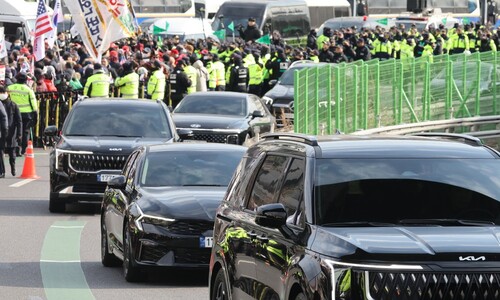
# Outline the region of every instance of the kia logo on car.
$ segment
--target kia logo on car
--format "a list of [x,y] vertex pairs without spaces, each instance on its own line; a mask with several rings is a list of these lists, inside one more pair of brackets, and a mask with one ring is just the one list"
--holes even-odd
[[199,128],[202,126],[199,124],[191,124],[190,127],[193,128]]
[[109,148],[109,151],[122,151],[122,148]]
[[486,260],[485,256],[476,257],[472,256],[468,256],[464,257],[460,256],[459,259],[459,261],[484,261]]

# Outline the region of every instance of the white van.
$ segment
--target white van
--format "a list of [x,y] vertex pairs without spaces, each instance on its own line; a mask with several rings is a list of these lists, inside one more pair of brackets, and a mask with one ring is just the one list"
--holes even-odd
[[[10,49],[10,46],[17,38],[26,43],[33,39],[32,33],[35,27],[37,8],[39,3],[26,0],[0,0],[0,27],[4,27],[5,38],[7,49]],[[53,10],[47,6],[46,8],[49,15],[53,15]]]
[[352,16],[352,12],[350,3],[346,0],[305,0],[308,7],[311,21],[311,27],[315,28],[319,27],[322,23],[331,18],[348,17]]

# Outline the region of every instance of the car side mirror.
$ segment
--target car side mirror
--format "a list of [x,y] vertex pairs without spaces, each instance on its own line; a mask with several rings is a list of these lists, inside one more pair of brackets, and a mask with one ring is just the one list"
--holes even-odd
[[269,81],[269,85],[270,87],[274,87],[277,83],[278,81],[275,79]]
[[124,189],[126,185],[126,179],[124,175],[120,175],[113,178],[107,182],[108,187],[115,189]]
[[263,205],[257,208],[257,213],[255,219],[256,224],[267,227],[272,228],[280,228],[286,224],[287,213],[283,204],[279,203],[273,203],[269,204]]
[[58,130],[57,126],[53,125],[46,127],[43,134],[48,137],[54,137],[58,136]]
[[177,132],[181,140],[188,140],[192,138],[193,136],[193,131],[188,129],[177,129]]
[[252,117],[255,118],[260,118],[264,117],[264,113],[263,115],[262,111],[258,110],[256,110],[252,113]]

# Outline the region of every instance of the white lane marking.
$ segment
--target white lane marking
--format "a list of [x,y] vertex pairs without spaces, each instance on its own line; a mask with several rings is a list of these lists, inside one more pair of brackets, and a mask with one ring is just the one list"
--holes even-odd
[[83,228],[86,226],[67,226],[57,225],[53,225],[49,227],[53,228],[57,228],[68,229],[79,228]]
[[37,179],[27,179],[20,181],[9,186],[10,187],[16,187],[14,188],[20,187],[29,183],[36,180]]

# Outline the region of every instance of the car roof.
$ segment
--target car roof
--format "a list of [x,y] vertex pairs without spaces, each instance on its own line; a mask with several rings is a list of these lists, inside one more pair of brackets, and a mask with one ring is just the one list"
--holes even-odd
[[198,92],[190,94],[186,96],[187,98],[198,97],[221,98],[238,98],[236,99],[246,98],[252,94],[235,92],[221,91],[211,91],[209,92]]
[[236,151],[245,152],[248,147],[232,144],[214,143],[200,142],[191,142],[169,143],[160,144],[145,146],[145,147],[150,153],[154,153],[170,151],[181,151],[186,152],[193,151],[223,151],[232,152]]
[[142,99],[135,99],[113,98],[85,98],[87,99],[79,100],[74,104],[78,106],[82,105],[87,106],[125,106],[158,106],[160,101],[154,101]]
[[[430,159],[461,158],[488,159],[499,158],[499,156],[494,154],[493,150],[480,144],[475,144],[470,136],[471,141],[463,142],[458,139],[454,140],[436,137],[428,137],[385,135],[348,135],[341,134],[337,135],[311,137],[311,140],[304,143],[316,146],[316,158],[350,158],[354,159],[369,158],[389,158],[394,159],[399,158],[404,159],[413,158]],[[300,142],[301,138],[280,138],[280,141],[289,141],[295,145]],[[270,140],[264,137],[264,141]]]

